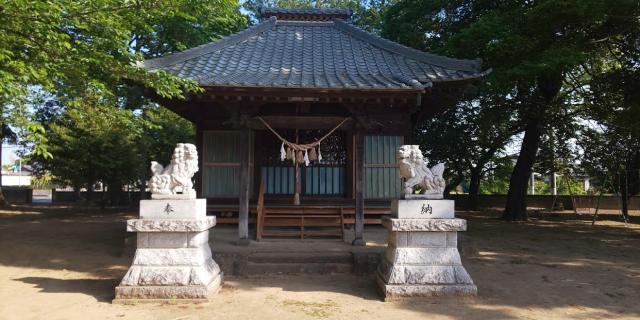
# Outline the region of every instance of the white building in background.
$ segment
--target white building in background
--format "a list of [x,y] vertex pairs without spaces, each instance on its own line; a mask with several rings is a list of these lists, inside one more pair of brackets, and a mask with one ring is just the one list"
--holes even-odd
[[25,171],[20,172],[6,171],[2,170],[2,186],[14,186],[19,187],[17,186],[29,187],[31,184],[31,179],[32,177],[30,173]]
[[[20,158],[16,153],[20,146],[15,145],[2,145],[2,157],[1,161],[2,167],[2,186],[28,187],[31,186],[31,180],[32,178],[30,170],[28,166],[24,166]],[[12,166],[8,171],[4,167],[8,165]]]

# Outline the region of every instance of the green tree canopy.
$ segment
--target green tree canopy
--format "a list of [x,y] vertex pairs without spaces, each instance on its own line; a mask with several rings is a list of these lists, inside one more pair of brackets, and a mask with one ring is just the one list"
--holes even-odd
[[490,163],[495,162],[512,136],[519,128],[509,113],[502,112],[508,102],[504,99],[498,101],[499,95],[481,94],[479,98],[461,102],[446,111],[442,114],[427,121],[417,128],[417,138],[430,161],[445,162],[449,168],[447,175],[450,181],[449,190],[464,181],[469,181],[469,198],[467,204],[468,209],[477,210],[477,198],[480,191],[480,182],[484,175],[490,168]]
[[[240,12],[238,0],[152,1],[108,0],[88,2],[72,0],[68,1],[15,1],[3,4],[0,10],[0,82],[4,84],[0,89],[0,106],[5,108],[22,103],[26,96],[43,96],[34,116],[44,127],[28,131],[30,140],[22,144],[39,151],[44,144],[49,144],[54,159],[47,159],[46,153],[32,156],[32,164],[42,172],[50,171],[58,179],[76,186],[88,187],[97,181],[107,183],[117,190],[119,185],[131,183],[139,184],[148,169],[148,158],[160,159],[176,142],[193,141],[192,125],[146,99],[142,87],[150,88],[162,97],[181,98],[188,92],[200,90],[196,83],[180,79],[163,72],[149,72],[136,66],[136,61],[179,51],[218,39],[244,27],[248,21]],[[36,99],[26,98],[33,107]],[[96,157],[93,161],[84,157]]]
[[240,15],[238,1],[228,0],[206,1],[168,1],[164,0],[146,1],[116,0],[84,1],[77,0],[63,1],[18,1],[3,2],[0,14],[0,84],[0,96],[11,97],[22,95],[26,85],[37,85],[57,95],[72,94],[84,91],[89,82],[95,87],[97,83],[111,90],[126,80],[137,82],[154,89],[159,95],[167,97],[181,97],[185,91],[196,91],[197,85],[162,72],[149,73],[134,64],[145,56],[152,56],[183,49],[214,39],[244,26],[246,19]]
[[573,92],[581,86],[570,85],[568,79],[584,64],[589,62],[595,54],[603,52],[601,41],[618,37],[628,31],[618,26],[637,20],[639,9],[638,1],[629,0],[607,1],[603,0],[491,1],[476,1],[402,0],[387,10],[382,34],[415,47],[464,58],[482,57],[485,67],[494,69],[487,81],[493,92],[511,100],[509,111],[519,120],[521,131],[525,132],[519,156],[511,177],[508,199],[504,217],[513,220],[526,219],[526,195],[528,179],[532,171],[544,132],[554,128],[552,124],[565,122],[580,111],[572,108],[583,106],[573,102]]

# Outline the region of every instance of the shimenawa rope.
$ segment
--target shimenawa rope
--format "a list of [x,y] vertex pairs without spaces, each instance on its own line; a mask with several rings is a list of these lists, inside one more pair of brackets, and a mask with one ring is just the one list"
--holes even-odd
[[304,152],[304,157],[299,162],[303,162],[307,165],[311,162],[308,154],[308,150],[313,148],[318,147],[317,157],[318,161],[322,161],[322,157],[320,151],[320,143],[328,137],[345,123],[349,118],[344,119],[335,127],[322,137],[316,141],[311,143],[303,144],[297,144],[289,141],[284,138],[280,135],[261,117],[257,117],[267,129],[273,133],[278,139],[282,141],[281,151],[281,159],[284,161],[288,154],[284,148],[285,145],[294,151],[292,159],[295,163],[298,157],[298,152]]

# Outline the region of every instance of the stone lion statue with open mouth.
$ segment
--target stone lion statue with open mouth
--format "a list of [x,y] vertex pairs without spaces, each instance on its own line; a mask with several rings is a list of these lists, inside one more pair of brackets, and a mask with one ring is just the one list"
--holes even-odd
[[170,164],[165,167],[155,161],[151,161],[151,170],[153,174],[149,182],[149,187],[153,199],[165,199],[172,198],[195,199],[196,195],[192,180],[193,176],[198,170],[198,154],[195,145],[187,143],[178,143],[174,150]]
[[[397,158],[399,165],[400,175],[404,182],[404,197],[424,197],[434,199],[442,199],[443,193],[446,183],[442,176],[445,167],[443,163],[437,164],[430,169],[427,166],[422,153],[418,145],[402,145],[397,152]],[[414,186],[420,186],[420,195],[414,195]]]

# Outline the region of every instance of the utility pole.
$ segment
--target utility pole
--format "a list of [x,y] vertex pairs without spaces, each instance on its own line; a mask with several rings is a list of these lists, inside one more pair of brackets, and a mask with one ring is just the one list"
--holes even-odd
[[530,184],[531,184],[530,188],[531,186],[531,195],[535,195],[535,174],[533,171],[531,174]]

